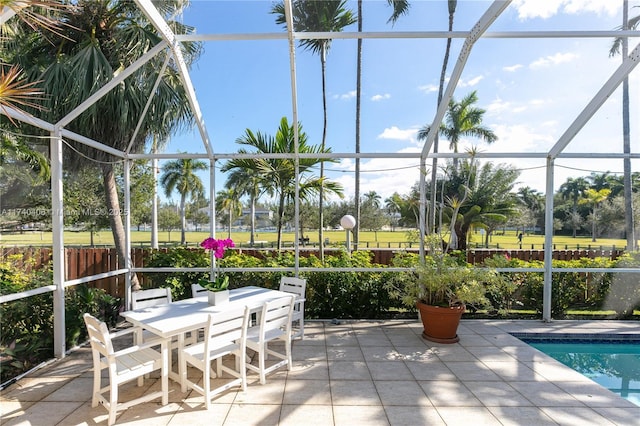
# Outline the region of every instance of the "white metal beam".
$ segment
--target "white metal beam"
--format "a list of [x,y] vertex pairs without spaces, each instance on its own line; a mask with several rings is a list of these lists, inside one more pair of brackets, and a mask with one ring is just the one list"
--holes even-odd
[[16,11],[8,6],[4,6],[2,9],[0,13],[0,25],[3,25],[11,18],[16,15]]
[[553,286],[552,280],[553,226],[553,210],[554,188],[554,159],[548,156],[546,166],[546,182],[545,205],[545,234],[544,257],[544,266],[543,301],[543,321],[547,322],[551,321],[552,286]]
[[55,127],[54,125],[44,120],[35,117],[19,110],[11,107],[4,106],[0,108],[0,114],[5,115],[9,117],[26,123],[47,131],[52,132],[54,131]]
[[213,156],[213,151],[210,140],[199,104],[197,100],[195,92],[185,60],[180,49],[180,45],[171,29],[150,0],[136,0],[136,2],[143,12],[170,47],[184,85],[188,100],[195,118],[196,124],[199,130],[207,154],[211,157]]
[[[51,132],[55,132],[56,126],[53,124],[11,107],[0,107],[0,114],[4,115],[31,125],[38,128]],[[62,137],[76,141],[86,145],[108,153],[121,158],[125,157],[123,152],[71,131],[64,129],[58,129]]]
[[60,132],[58,128],[51,133],[50,145],[51,178],[51,196],[52,248],[53,274],[53,284],[56,288],[53,294],[54,357],[63,358],[66,352],[65,341],[65,291],[64,287],[65,275],[65,259],[63,231],[64,227],[63,180],[63,140]]
[[511,2],[511,0],[495,0],[471,30],[463,45],[459,56],[438,108],[431,126],[431,130],[423,147],[422,153],[424,157],[430,151],[443,119],[458,82],[466,64],[468,58],[475,43],[487,29],[507,7]]
[[120,158],[126,158],[123,152],[101,143],[95,141],[91,139],[73,132],[65,129],[61,129],[61,135],[65,138],[69,139],[74,140],[83,144],[99,150],[110,154]]
[[[345,32],[294,32],[293,36],[296,40],[313,39],[341,39],[345,40],[352,39],[437,39],[456,38],[460,39],[470,37],[471,31],[413,31],[409,32],[397,31],[365,32]],[[640,37],[640,31],[636,30],[619,31],[611,30],[598,31],[580,30],[555,31],[517,31],[487,32],[482,35],[482,39],[511,39],[534,38],[551,38],[555,39],[566,38],[604,38],[629,37]],[[195,34],[175,35],[176,40],[180,42],[195,41],[201,42],[206,41],[249,41],[272,40],[287,40],[287,33],[237,33],[211,34]]]
[[127,147],[126,151],[127,155],[131,150],[141,127],[144,121],[146,115],[157,90],[163,78],[164,73],[167,67],[170,60],[171,60],[171,56],[167,54],[164,62],[159,72],[153,87],[148,97],[144,108],[140,116],[137,124],[133,134]]
[[[289,54],[291,91],[292,109],[292,124],[294,131],[294,149],[295,179],[294,204],[294,223],[299,224],[300,207],[299,186],[299,145],[298,122],[297,97],[297,80],[295,50],[295,42],[293,20],[292,0],[284,0],[284,4]],[[294,235],[294,242],[295,276],[299,276],[299,230],[296,224]]]
[[617,69],[587,105],[559,139],[549,152],[549,156],[554,159],[562,152],[575,136],[583,127],[629,74],[638,64],[640,57],[640,43],[635,48]]

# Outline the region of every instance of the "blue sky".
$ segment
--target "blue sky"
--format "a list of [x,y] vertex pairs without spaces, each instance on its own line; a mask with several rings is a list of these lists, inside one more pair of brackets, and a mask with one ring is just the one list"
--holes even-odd
[[[479,41],[473,49],[454,95],[458,100],[475,89],[479,95],[478,106],[487,109],[483,123],[494,130],[499,138],[495,144],[487,145],[475,140],[463,140],[461,150],[473,144],[485,152],[545,152],[552,147],[621,62],[621,57],[609,58],[608,53],[612,40],[608,38],[522,39],[487,38]],[[234,142],[247,128],[274,135],[281,117],[292,118],[292,108],[288,48],[286,40],[254,40],[250,41],[205,41],[205,53],[192,69],[191,76],[215,151],[221,153],[235,152],[241,147]],[[420,152],[423,145],[415,138],[419,128],[432,122],[436,110],[437,88],[446,39],[370,39],[363,42],[363,86],[361,136],[361,152]],[[515,0],[495,22],[488,32],[523,30],[613,30],[620,26],[622,19],[622,0]],[[355,138],[356,40],[333,40],[327,59],[328,146],[335,152],[354,152]],[[270,13],[271,1],[215,1],[193,1],[183,18],[184,23],[194,26],[199,34],[264,33],[284,32]],[[447,27],[447,1],[412,1],[409,13],[392,26],[386,23],[391,11],[386,1],[363,0],[364,31],[445,31]],[[299,118],[311,144],[320,144],[322,135],[322,108],[320,62],[319,57],[298,47],[296,51]],[[569,145],[564,152],[622,152],[621,93],[619,88]],[[364,159],[362,163],[362,192],[377,191],[384,199],[395,191],[405,195],[418,179],[417,161],[404,159]],[[557,189],[569,176],[587,175],[591,172],[622,172],[622,160],[580,160],[558,159],[554,182]],[[544,192],[544,160],[505,159],[493,161],[513,164],[523,171],[519,183]],[[469,30],[490,5],[490,1],[458,1],[453,30]],[[347,198],[353,197],[353,159],[347,159],[329,166],[331,178],[343,184]],[[172,138],[166,152],[205,152],[196,130]],[[638,151],[637,107],[638,79],[636,70],[631,76],[632,151]],[[462,45],[462,39],[454,39],[448,70],[450,76]],[[441,140],[440,151],[447,152],[448,141]],[[219,177],[216,190],[221,190],[225,177]],[[630,40],[630,50],[639,42],[639,38]],[[351,0],[347,6],[356,11],[356,2]],[[630,16],[636,16],[640,10],[631,8]],[[354,25],[344,30],[355,32],[358,28]]]

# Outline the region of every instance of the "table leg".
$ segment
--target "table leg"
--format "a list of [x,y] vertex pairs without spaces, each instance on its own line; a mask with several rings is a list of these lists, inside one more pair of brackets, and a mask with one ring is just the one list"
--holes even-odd
[[178,360],[179,380],[178,380],[181,385],[181,389],[182,393],[187,392],[187,386],[186,381],[187,375],[187,371],[186,367],[182,361],[182,351],[185,345],[185,333],[180,333],[178,336]]

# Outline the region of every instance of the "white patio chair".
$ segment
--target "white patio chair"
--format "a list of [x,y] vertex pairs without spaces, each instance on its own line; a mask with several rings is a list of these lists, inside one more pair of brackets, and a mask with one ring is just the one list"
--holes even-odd
[[140,290],[131,293],[132,299],[132,309],[138,309],[165,304],[172,303],[171,288],[155,288],[153,289]]
[[[94,375],[92,397],[92,407],[96,407],[101,402],[109,412],[108,426],[114,425],[117,411],[161,397],[163,406],[168,403],[168,365],[161,353],[151,347],[160,344],[162,351],[166,349],[167,341],[163,341],[133,346],[118,351],[114,351],[112,339],[137,331],[136,328],[130,328],[114,333],[110,333],[105,323],[85,312],[83,316],[86,325],[92,350]],[[137,378],[139,387],[143,384],[143,376],[155,370],[161,370],[161,390],[123,403],[118,404],[118,389],[119,385]],[[101,382],[101,369],[108,369],[109,384],[103,388]],[[103,395],[106,391],[110,391],[108,399]]]
[[[266,384],[266,374],[286,365],[290,371],[292,362],[291,355],[292,315],[295,296],[287,296],[265,303],[262,308],[259,314],[259,325],[250,328],[247,334],[247,348],[255,351],[259,354],[258,367],[247,363],[247,368],[260,374],[260,384]],[[269,348],[267,344],[279,340],[284,342],[284,353]],[[272,355],[281,360],[266,368],[265,361],[268,355]]]
[[[132,297],[132,309],[139,309],[167,304],[172,302],[171,288],[155,288],[136,291],[131,293]],[[149,331],[142,330],[142,333],[135,334],[137,343],[151,343],[165,339]],[[186,332],[184,345],[189,345],[195,343],[196,339],[197,333],[193,332]],[[172,350],[178,348],[178,341],[176,336],[170,341],[169,360],[169,366],[172,367]]]
[[[180,357],[182,380],[187,386],[204,396],[206,409],[210,408],[212,397],[235,386],[241,386],[242,390],[246,392],[246,338],[250,311],[248,307],[240,307],[226,312],[209,315],[207,324],[204,341],[184,348]],[[202,371],[203,375],[202,386],[190,380],[186,373],[188,364]],[[225,382],[212,389],[211,385],[212,373],[212,360],[216,360],[216,378]],[[232,353],[235,357],[235,370],[222,363],[222,358]],[[233,380],[226,380],[223,376],[223,372],[231,375]]]
[[208,290],[197,283],[192,283],[191,286],[192,293],[192,297],[204,296],[206,295]]
[[282,276],[281,278],[279,290],[284,292],[293,293],[296,297],[293,310],[292,318],[292,322],[297,323],[297,329],[293,334],[292,338],[300,337],[302,340],[304,337],[304,310],[306,287],[306,279]]

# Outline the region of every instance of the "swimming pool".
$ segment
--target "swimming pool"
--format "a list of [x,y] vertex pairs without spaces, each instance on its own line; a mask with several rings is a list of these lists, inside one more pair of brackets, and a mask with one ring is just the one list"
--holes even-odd
[[524,337],[516,336],[525,342],[628,400],[636,405],[640,406],[640,338],[636,339],[627,336],[623,338],[618,336],[591,338],[586,339],[582,336],[555,338],[550,336],[532,337]]

